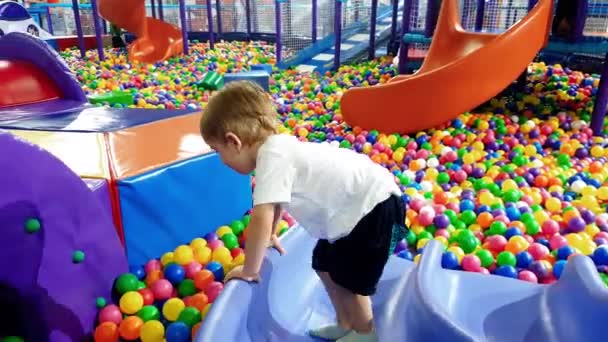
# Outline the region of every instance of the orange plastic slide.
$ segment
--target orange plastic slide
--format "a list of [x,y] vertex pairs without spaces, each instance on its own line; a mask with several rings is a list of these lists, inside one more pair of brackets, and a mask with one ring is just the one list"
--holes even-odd
[[98,3],[100,15],[112,23],[134,34],[137,38],[128,48],[130,60],[139,61],[145,63],[154,63],[168,59],[183,52],[183,40],[181,31],[178,27],[157,19],[150,17],[146,17],[145,0],[100,0]]
[[375,129],[387,133],[412,133],[431,128],[453,119],[462,113],[471,110],[501,92],[523,72],[533,60],[535,56],[547,43],[551,23],[553,0],[540,0],[527,16],[501,34],[465,32],[460,23],[457,0],[443,0],[434,36],[427,55],[421,67],[415,74],[398,76],[386,84],[359,88],[352,88],[345,92],[341,99],[341,111],[344,118],[351,126],[358,126],[367,130]]

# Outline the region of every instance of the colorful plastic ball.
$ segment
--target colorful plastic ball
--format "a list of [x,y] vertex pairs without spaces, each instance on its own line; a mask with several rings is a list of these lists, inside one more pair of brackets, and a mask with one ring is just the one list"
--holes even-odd
[[596,265],[598,265],[603,266],[608,265],[608,246],[601,246],[597,248],[596,248],[593,253],[592,258]]
[[545,246],[539,243],[534,243],[529,246],[527,250],[532,256],[535,260],[539,260],[543,258],[549,254],[550,253],[549,249]]
[[191,328],[202,320],[201,313],[197,308],[193,307],[186,307],[180,314],[177,320],[185,323]]
[[527,270],[521,270],[518,275],[518,279],[533,283],[538,283],[538,279],[536,275],[532,272]]
[[441,264],[443,269],[451,269],[453,270],[458,268],[459,266],[459,261],[457,255],[449,251],[447,251],[442,254]]
[[151,320],[159,320],[160,318],[160,312],[156,306],[152,305],[146,305],[136,314],[145,322],[147,322]]
[[219,295],[223,289],[223,284],[220,282],[214,281],[208,285],[205,289],[204,291],[207,296],[210,303],[214,302],[215,300]]
[[[413,254],[408,250],[407,249],[400,251],[397,255],[398,257],[411,261],[413,260]],[[444,268],[446,268],[445,266]]]
[[123,320],[119,326],[119,331],[120,337],[126,340],[135,340],[139,338],[141,329],[144,323],[140,317],[136,316],[128,316]]
[[160,261],[163,266],[165,266],[170,263],[174,262],[174,253],[172,252],[167,252],[162,255]]
[[571,246],[566,245],[557,249],[557,254],[556,256],[558,260],[567,260],[569,256],[576,252],[574,250]]
[[518,274],[516,269],[512,266],[508,265],[504,265],[499,267],[494,270],[494,274],[505,277],[513,278],[517,278]]
[[119,302],[119,306],[122,312],[126,314],[134,314],[143,308],[143,298],[139,292],[134,291],[130,291],[121,296]]
[[145,273],[148,274],[153,271],[157,270],[161,270],[162,266],[159,260],[155,259],[152,259],[147,262],[144,267]]
[[190,246],[191,247],[193,251],[195,251],[200,248],[204,247],[207,245],[207,241],[205,239],[201,238],[196,238],[191,241]]
[[201,264],[200,263],[196,261],[193,261],[188,264],[184,266],[186,274],[186,277],[190,279],[193,279],[194,275],[199,272],[203,268]]
[[211,249],[213,251],[215,251],[217,248],[224,247],[223,241],[217,239],[215,240],[208,240],[208,242],[207,247]]
[[137,291],[138,292],[139,292],[143,299],[143,304],[145,305],[149,305],[153,304],[154,300],[154,295],[151,289],[147,288],[144,288]]
[[567,261],[565,260],[559,260],[555,262],[553,266],[553,272],[554,276],[558,279],[560,278],[567,264]]
[[160,321],[156,320],[150,320],[145,322],[142,327],[140,332],[140,336],[141,342],[163,342],[165,335],[165,327]]
[[490,266],[494,262],[494,258],[491,252],[485,249],[481,249],[474,254],[480,259],[481,265],[481,266],[486,268]]
[[130,273],[134,275],[140,280],[145,278],[146,274],[145,268],[142,266],[130,266],[129,271],[130,269]]
[[174,251],[174,256],[173,260],[178,264],[180,265],[184,265],[188,264],[194,260],[194,253],[191,247],[186,245],[182,245],[177,247]]
[[200,312],[201,310],[202,312],[209,302],[207,295],[201,292],[194,295],[190,297],[190,299],[187,306],[191,306],[197,308]]
[[191,329],[188,325],[183,322],[178,321],[172,323],[167,327],[166,332],[166,342],[189,342]]
[[530,253],[526,251],[519,252],[516,256],[517,264],[516,262],[517,267],[523,268],[527,268],[534,260],[534,259]]
[[160,279],[155,282],[152,285],[151,289],[154,295],[155,299],[160,300],[162,300],[170,298],[172,294],[173,290],[173,286],[169,280],[165,279]]
[[181,282],[178,286],[178,293],[180,297],[186,297],[194,295],[196,292],[196,287],[194,281],[190,279],[185,279],[185,280]]
[[205,246],[203,246],[196,249],[195,248],[194,255],[195,261],[202,265],[205,265],[211,261],[212,255],[212,251],[209,247]]
[[117,342],[119,338],[119,330],[117,324],[112,322],[107,321],[102,323],[95,328],[94,334],[94,338],[95,342]]
[[174,285],[177,285],[182,282],[185,278],[186,274],[184,269],[181,265],[172,263],[172,264],[167,265],[164,270],[164,277]]
[[541,261],[536,260],[532,262],[528,268],[528,269],[534,273],[537,277],[541,281],[549,276],[549,271],[545,265],[542,261]]
[[462,260],[462,266],[463,270],[471,272],[479,272],[481,268],[481,263],[480,259],[476,255],[472,254],[468,255],[465,255]]
[[203,290],[210,284],[215,280],[214,274],[209,270],[208,269],[204,269],[195,274],[193,281],[194,280],[195,287],[199,290]]
[[213,273],[214,277],[214,279],[222,280],[224,277],[224,270],[222,264],[218,262],[214,261],[211,262],[209,262],[204,269],[208,270]]
[[224,235],[230,233],[232,234],[233,232],[231,228],[227,226],[221,226],[216,232],[216,233],[220,239],[223,238]]
[[224,234],[221,238],[224,244],[224,246],[230,250],[239,246],[239,244],[238,239],[236,235],[230,232],[231,233]]
[[118,325],[123,320],[123,316],[119,307],[113,304],[110,304],[101,309],[99,313],[98,318],[99,322],[103,323],[104,322],[110,322],[114,323]]
[[139,280],[137,276],[131,273],[124,273],[118,277],[115,283],[115,288],[119,295],[123,294],[130,291],[137,291],[138,282]]
[[185,303],[181,299],[177,298],[171,298],[165,302],[162,308],[162,312],[164,317],[169,321],[176,321],[178,318],[180,313],[185,307]]
[[236,221],[231,222],[230,227],[232,231],[233,234],[237,235],[237,236],[241,234],[245,228],[245,224],[242,221],[238,220],[234,220]]
[[502,266],[509,266],[513,267],[517,264],[517,260],[514,254],[510,252],[506,251],[502,251],[504,252],[499,253],[496,258],[496,262],[499,267]]

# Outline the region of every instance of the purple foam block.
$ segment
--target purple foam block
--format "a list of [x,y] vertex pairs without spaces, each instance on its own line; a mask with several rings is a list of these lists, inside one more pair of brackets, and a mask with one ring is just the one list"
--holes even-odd
[[[0,322],[0,336],[15,335],[24,337],[26,341],[80,341],[90,339],[95,323],[97,311],[96,298],[102,297],[109,301],[114,278],[128,269],[125,255],[113,226],[111,218],[100,202],[84,183],[59,160],[40,148],[6,133],[0,132],[0,230],[2,234],[0,241],[0,306],[3,312]],[[27,219],[37,219],[40,224],[39,229],[26,229]],[[84,259],[80,262],[73,260],[76,251],[84,252]],[[28,228],[37,228],[31,223]]]

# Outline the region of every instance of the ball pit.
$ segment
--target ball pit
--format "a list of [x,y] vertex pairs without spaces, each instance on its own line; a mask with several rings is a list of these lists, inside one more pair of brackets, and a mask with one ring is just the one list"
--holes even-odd
[[[173,251],[165,253],[160,259],[149,260],[145,265],[131,267],[130,272],[118,276],[114,283],[114,291],[118,298],[118,303],[103,305],[98,314],[98,323],[94,334],[95,342],[116,342],[120,338],[128,341],[139,340],[143,342],[164,341],[169,342],[188,341],[194,336],[211,305],[223,290],[224,275],[234,267],[244,263],[243,245],[246,240],[242,238],[249,222],[249,214],[239,220],[235,220],[228,226],[219,227],[215,232],[210,233],[204,238],[195,238],[187,245],[177,246]],[[237,242],[231,249],[221,244],[220,238],[233,235]],[[280,222],[281,227],[289,227],[289,222],[293,223],[293,219],[286,214]],[[211,251],[212,242],[220,242]]]
[[[398,244],[394,252],[400,257],[418,262],[426,244],[432,239],[440,241],[446,248],[442,258],[443,268],[514,278],[533,283],[549,284],[558,280],[571,255],[584,254],[592,258],[602,279],[608,286],[608,169],[603,167],[608,158],[608,141],[592,136],[589,122],[599,77],[541,63],[532,63],[525,92],[493,99],[474,113],[466,113],[437,129],[408,136],[375,131],[366,131],[346,125],[339,111],[339,98],[346,88],[384,83],[396,74],[389,58],[381,58],[357,65],[343,66],[335,73],[301,74],[293,70],[276,72],[271,76],[270,91],[276,104],[281,122],[280,131],[307,141],[328,142],[338,148],[348,148],[364,154],[391,171],[404,193],[410,230],[405,240]],[[197,311],[202,318],[222,288],[221,278],[232,265],[244,263],[243,243],[246,238],[248,219],[243,219],[190,242],[134,270],[122,286],[122,294],[136,290],[143,299],[143,308],[154,304],[160,312],[171,299],[188,309],[182,318],[174,312],[172,322],[167,319],[144,321],[150,312],[129,323],[140,328],[140,338],[152,340],[163,333],[167,341],[180,341],[199,327]],[[205,44],[193,44],[192,54],[152,66],[128,65],[122,53],[112,49],[106,62],[98,63],[92,55],[82,62],[74,50],[63,54],[88,93],[100,93],[126,89],[134,94],[134,108],[203,108],[210,94],[194,90],[192,86],[208,69],[223,73],[247,69],[246,64],[272,62],[272,46],[264,44],[220,43],[215,51],[210,51]],[[108,305],[100,311],[99,336],[122,337],[122,314],[119,307]],[[285,219],[281,232],[290,226]],[[197,292],[192,295],[192,284]]]

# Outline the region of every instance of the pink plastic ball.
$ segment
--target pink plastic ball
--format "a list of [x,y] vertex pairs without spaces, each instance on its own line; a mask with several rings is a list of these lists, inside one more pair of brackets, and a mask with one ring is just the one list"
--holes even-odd
[[222,241],[222,240],[217,239],[219,240],[215,240],[209,241],[207,245],[212,251],[220,247],[223,247],[224,245]]
[[223,289],[223,285],[221,282],[213,281],[206,287],[204,292],[207,296],[210,303],[214,302],[215,300],[219,295]]
[[481,262],[479,258],[475,255],[470,254],[472,255],[465,255],[462,260],[462,267],[465,271],[474,272],[479,272],[481,268]]
[[118,325],[120,324],[123,318],[123,316],[118,306],[114,305],[115,304],[111,304],[106,306],[100,310],[98,318],[100,323],[106,322],[110,322],[114,323]]
[[418,219],[419,223],[424,226],[428,226],[428,225],[432,224],[435,217],[435,212],[433,208],[429,206],[428,206],[421,208],[419,212]]
[[568,244],[567,240],[564,236],[560,235],[554,235],[549,239],[549,243],[552,250],[556,250]]
[[594,237],[595,238],[600,238],[608,240],[608,233],[606,232],[603,231],[596,233]]
[[193,279],[194,275],[199,272],[202,268],[202,265],[199,263],[195,261],[192,261],[192,262],[186,265],[185,267],[186,277],[190,279]]
[[535,260],[539,260],[548,255],[550,251],[547,247],[539,243],[533,243],[528,247],[528,251]]
[[447,239],[451,238],[450,237],[450,233],[446,230],[448,229],[437,229],[435,233],[435,237],[441,236]]
[[538,283],[538,279],[536,275],[532,272],[528,270],[522,270],[518,275],[518,279],[533,283]]
[[170,299],[173,291],[173,287],[171,283],[166,279],[159,279],[152,284],[151,289],[154,295],[154,297],[158,300]]
[[419,198],[415,198],[410,201],[409,205],[412,210],[417,211],[417,212],[421,210],[421,208],[425,205],[425,201],[423,199]]
[[479,271],[479,273],[486,275],[490,275],[490,271],[486,268],[485,267],[481,267]]
[[507,243],[507,241],[505,237],[501,235],[494,235],[487,238],[486,241],[487,244],[489,249],[495,252],[499,252],[503,251]]
[[157,259],[152,259],[145,264],[144,269],[146,273],[146,274],[150,274],[153,271],[157,270],[161,270],[162,266],[160,261]]
[[542,233],[548,236],[552,236],[558,233],[559,231],[559,224],[555,221],[551,219],[547,219],[542,225]]

